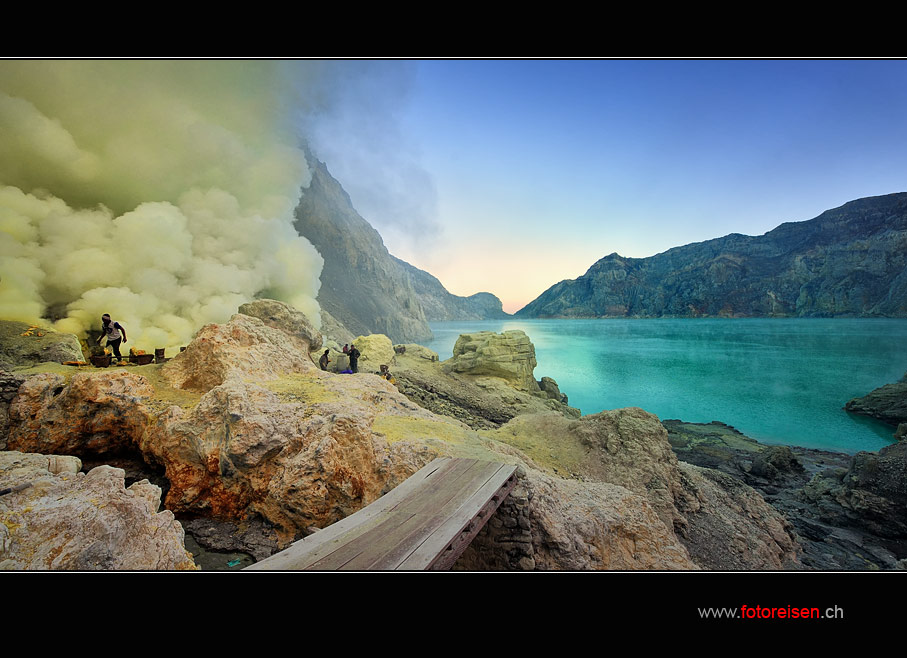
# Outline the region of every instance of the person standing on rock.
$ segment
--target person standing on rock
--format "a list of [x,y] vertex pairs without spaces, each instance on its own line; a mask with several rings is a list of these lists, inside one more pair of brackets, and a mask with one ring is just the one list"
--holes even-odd
[[353,373],[358,373],[358,359],[361,355],[360,351],[354,346],[356,345],[351,345],[348,354],[349,355],[350,369]]
[[102,317],[102,334],[98,341],[99,346],[102,340],[106,335],[107,341],[107,345],[113,351],[115,361],[119,362],[122,358],[119,349],[120,344],[127,342],[126,332],[120,323],[111,320],[111,316],[105,313]]
[[326,371],[328,363],[330,363],[329,354],[329,350],[326,349],[321,357],[320,356],[319,363],[322,371]]

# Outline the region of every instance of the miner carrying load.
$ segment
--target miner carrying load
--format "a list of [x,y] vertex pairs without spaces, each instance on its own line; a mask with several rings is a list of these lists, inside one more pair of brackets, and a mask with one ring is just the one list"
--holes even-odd
[[122,358],[119,349],[120,344],[127,342],[126,333],[124,327],[117,322],[112,321],[109,314],[102,315],[102,335],[97,341],[100,345],[102,338],[107,337],[107,345],[113,352],[114,358],[118,363]]

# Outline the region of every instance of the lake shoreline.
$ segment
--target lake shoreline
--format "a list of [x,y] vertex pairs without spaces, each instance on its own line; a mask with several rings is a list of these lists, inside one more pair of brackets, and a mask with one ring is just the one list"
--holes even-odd
[[662,418],[682,418],[690,422],[724,421],[763,443],[803,446],[855,454],[863,450],[876,451],[892,443],[890,428],[876,419],[847,413],[842,407],[850,400],[900,377],[907,368],[907,356],[901,346],[907,342],[907,320],[880,319],[746,318],[732,320],[705,318],[698,319],[600,320],[506,320],[430,323],[436,339],[425,346],[437,352],[442,361],[450,356],[454,342],[461,333],[522,329],[536,346],[537,374],[555,379],[572,404],[586,414],[632,406],[640,407]]
[[[758,491],[764,499],[790,522],[802,547],[801,562],[809,569],[824,570],[907,569],[907,541],[902,533],[903,519],[891,518],[892,505],[884,496],[899,488],[905,474],[903,466],[907,457],[907,442],[901,441],[876,452],[867,452],[850,455],[846,453],[801,447],[763,444],[718,421],[710,423],[690,423],[670,418],[662,422],[678,460],[700,467],[719,471]],[[873,477],[880,471],[890,474],[884,479]]]

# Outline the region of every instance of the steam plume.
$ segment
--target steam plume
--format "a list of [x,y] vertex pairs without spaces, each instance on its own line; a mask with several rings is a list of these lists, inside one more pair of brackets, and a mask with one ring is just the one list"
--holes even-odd
[[226,321],[239,305],[259,295],[283,299],[319,323],[317,297],[323,260],[311,244],[292,229],[293,211],[311,176],[292,123],[300,70],[288,77],[289,62],[98,61],[2,61],[0,71],[0,318],[36,322],[51,317],[56,329],[83,335],[106,311],[126,326],[131,344],[144,349],[185,344],[203,323]]

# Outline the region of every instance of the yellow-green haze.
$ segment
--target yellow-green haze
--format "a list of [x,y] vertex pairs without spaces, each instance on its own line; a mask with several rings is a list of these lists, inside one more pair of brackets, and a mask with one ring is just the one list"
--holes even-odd
[[317,295],[323,259],[292,227],[292,215],[302,189],[310,183],[310,172],[291,122],[297,79],[289,80],[287,62],[95,61],[4,61],[0,64],[0,318],[33,322],[54,315],[56,329],[81,334],[108,313],[126,326],[131,343],[142,349],[185,344],[203,323],[225,321],[244,302],[258,295],[287,300],[318,323]]

